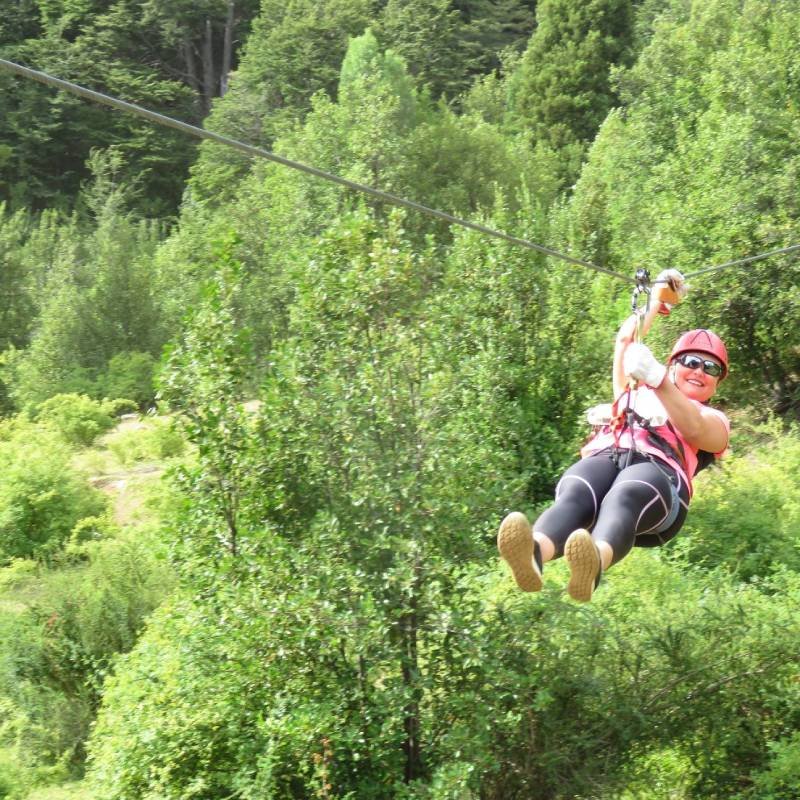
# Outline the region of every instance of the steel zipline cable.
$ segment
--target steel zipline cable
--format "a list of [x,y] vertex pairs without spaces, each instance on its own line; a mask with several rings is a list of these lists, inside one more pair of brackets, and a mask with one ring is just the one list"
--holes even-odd
[[705,268],[684,275],[687,280],[699,275],[734,267],[740,266],[764,259],[779,255],[786,254],[800,250],[800,244],[790,246],[766,252],[760,254],[731,261],[718,265]]
[[20,65],[0,58],[0,67],[22,77],[30,78],[46,85],[67,91],[86,99],[137,115],[157,124],[172,128],[202,139],[211,140],[238,150],[252,157],[263,158],[358,192],[367,194],[383,202],[405,208],[524,247],[563,261],[609,275],[626,283],[631,283],[632,279],[614,271],[568,255],[535,243],[441,211],[364,184],[358,183],[225,136],[186,123],[145,108]]
[[[566,262],[608,275],[629,284],[637,281],[607,268],[573,257],[550,248],[447,213],[399,196],[344,178],[309,165],[286,158],[271,152],[195,126],[139,106],[1,58],[0,67],[19,76],[35,80],[43,84],[69,92],[85,99],[136,115],[157,124],[178,130],[198,138],[214,141],[240,151],[252,157],[262,158],[373,197],[383,202],[412,210],[440,220],[485,234]],[[744,265],[767,258],[800,250],[800,244],[787,247],[697,270],[684,276],[688,279],[704,274]]]

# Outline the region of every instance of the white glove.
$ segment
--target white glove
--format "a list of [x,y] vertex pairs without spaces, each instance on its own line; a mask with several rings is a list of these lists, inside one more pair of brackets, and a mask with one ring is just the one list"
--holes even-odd
[[625,374],[654,388],[658,387],[663,381],[667,373],[667,367],[657,361],[647,346],[640,343],[630,343],[625,350],[623,358],[623,367]]

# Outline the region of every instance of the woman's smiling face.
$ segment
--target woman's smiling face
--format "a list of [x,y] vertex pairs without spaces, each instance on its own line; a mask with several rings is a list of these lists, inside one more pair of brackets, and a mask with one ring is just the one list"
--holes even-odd
[[681,354],[680,359],[693,355],[698,363],[694,366],[687,366],[679,360],[673,360],[671,367],[673,381],[677,388],[689,398],[702,402],[708,401],[715,393],[720,377],[709,375],[704,368],[704,362],[713,362],[721,367],[721,361],[710,354],[700,351],[691,351]]

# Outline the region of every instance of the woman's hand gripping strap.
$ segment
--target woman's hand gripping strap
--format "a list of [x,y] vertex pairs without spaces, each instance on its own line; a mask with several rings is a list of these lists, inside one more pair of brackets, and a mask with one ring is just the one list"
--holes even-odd
[[682,301],[685,297],[689,288],[682,273],[673,268],[661,271],[653,283],[652,297],[658,304],[658,314],[669,315],[673,307]]
[[656,359],[646,345],[635,342],[626,347],[623,359],[625,374],[635,381],[640,381],[653,388],[660,386],[667,374],[667,368]]

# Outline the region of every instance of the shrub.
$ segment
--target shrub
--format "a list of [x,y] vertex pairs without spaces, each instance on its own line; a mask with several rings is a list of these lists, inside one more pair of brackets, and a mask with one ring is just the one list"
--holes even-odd
[[33,560],[17,558],[12,560],[7,566],[0,568],[0,591],[13,588],[28,581],[37,574],[39,568],[39,564]]
[[151,354],[134,351],[124,351],[113,356],[109,362],[106,373],[97,380],[102,393],[111,398],[128,398],[134,401],[139,409],[143,410],[153,404],[155,399],[154,374],[157,362]]
[[800,524],[800,486],[796,479],[800,469],[800,432],[796,429],[783,430],[780,424],[773,422],[756,429],[761,441],[748,442],[747,450],[723,460],[721,468],[704,473],[698,481],[697,490],[678,548],[687,552],[693,561],[700,562],[710,567],[722,566],[743,580],[770,574],[780,564],[800,571],[800,551],[797,546],[797,531]]
[[152,460],[162,460],[179,456],[184,453],[186,446],[185,439],[170,420],[154,419],[143,427],[119,431],[109,438],[107,446],[120,463],[126,466],[136,462]]
[[13,729],[6,732],[6,744],[15,748],[17,762],[37,773],[60,766],[76,773],[83,763],[85,741],[99,701],[103,679],[117,653],[131,649],[147,617],[172,588],[171,572],[153,534],[138,529],[136,535],[86,543],[86,563],[41,571],[31,603],[25,611],[0,614],[0,698],[5,697]]
[[[508,576],[473,569],[459,578],[457,603],[443,590],[451,605],[430,616],[417,642],[425,657],[419,721],[429,778],[403,786],[401,749],[407,700],[400,678],[401,664],[390,659],[392,634],[377,621],[360,575],[352,576],[352,605],[337,605],[336,579],[321,556],[311,568],[284,573],[280,558],[269,559],[272,587],[253,592],[232,588],[212,599],[165,603],[109,683],[90,747],[97,793],[106,799],[177,800],[188,796],[295,797],[325,796],[404,800],[484,797],[488,798],[619,797],[635,777],[637,788],[659,782],[660,794],[642,792],[641,797],[670,797],[667,781],[689,763],[692,771],[682,778],[687,797],[731,797],[741,786],[742,768],[778,786],[795,767],[795,745],[776,750],[769,776],[761,771],[770,763],[765,737],[797,729],[796,646],[800,584],[797,577],[783,580],[784,596],[661,560],[656,553],[638,551],[613,570],[589,609],[562,602],[560,585],[533,599],[512,589]],[[651,753],[663,753],[669,764],[646,759]],[[284,589],[287,574],[296,576],[291,593]]]
[[40,404],[36,412],[36,419],[58,431],[70,445],[89,446],[98,436],[111,428],[114,423],[114,418],[103,404],[85,395],[73,394],[58,394]]
[[769,748],[772,756],[767,769],[755,775],[752,790],[737,796],[737,800],[743,800],[748,797],[754,800],[797,800],[800,796],[800,734],[795,733],[776,742],[770,743]]
[[0,563],[5,563],[14,558],[47,557],[62,545],[80,519],[101,514],[106,506],[106,499],[102,494],[88,485],[84,477],[74,471],[70,464],[72,452],[59,433],[33,425],[19,430],[12,438],[0,442]]
[[138,410],[137,404],[132,400],[122,397],[103,400],[102,407],[106,413],[114,417],[118,417],[127,414],[132,414]]

